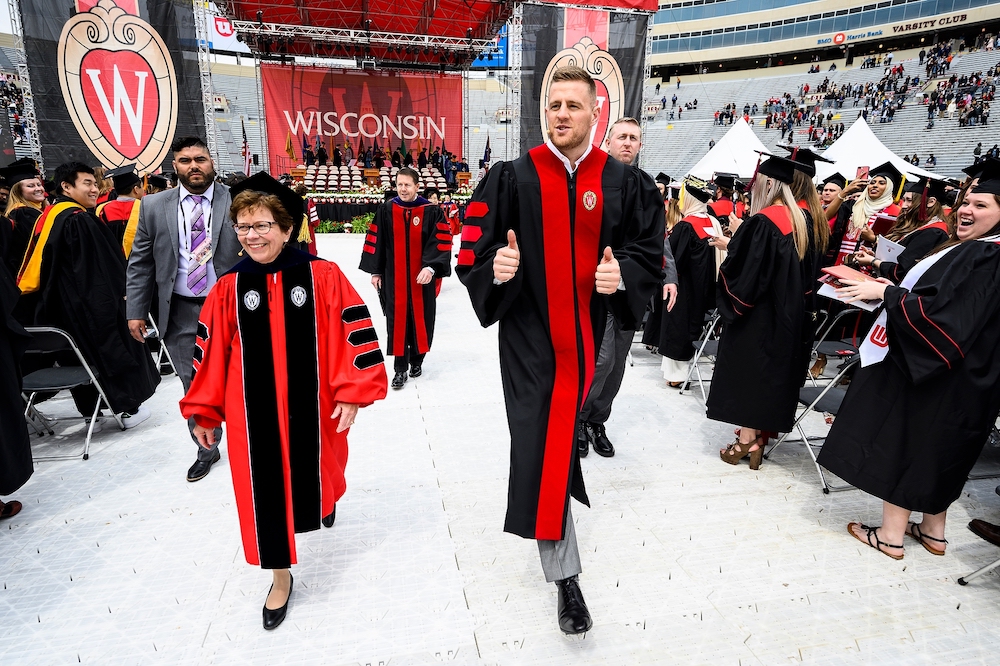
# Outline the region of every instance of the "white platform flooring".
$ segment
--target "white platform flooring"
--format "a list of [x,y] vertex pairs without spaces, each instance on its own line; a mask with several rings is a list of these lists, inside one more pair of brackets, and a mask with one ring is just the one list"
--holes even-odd
[[[811,461],[799,445],[785,445],[757,472],[722,464],[716,451],[731,438],[731,426],[707,421],[698,398],[665,388],[657,360],[638,345],[607,429],[619,452],[609,460],[591,454],[582,463],[593,508],[574,507],[585,570],[580,581],[596,625],[583,637],[566,637],[557,630],[555,586],[543,582],[534,543],[503,533],[508,449],[494,331],[479,328],[460,282],[451,277],[440,294],[436,340],[421,377],[360,414],[352,431],[348,483],[335,527],[302,535],[288,620],[273,633],[261,629],[261,609],[271,576],[244,563],[226,455],[206,479],[187,484],[184,473],[196,456],[176,407],[182,391],[176,377],[166,378],[150,404],[154,417],[128,433],[109,429],[96,436],[90,461],[44,462],[16,497],[26,505],[18,517],[0,523],[0,664],[241,664],[302,663],[386,666],[425,664],[996,664],[1000,658],[1000,577],[991,574],[961,588],[955,580],[1000,555],[964,528],[971,516],[1000,522],[997,480],[971,481],[951,512],[948,555],[935,558],[910,540],[899,563],[860,545],[844,529],[849,520],[879,521],[880,502],[855,490],[823,496]],[[356,267],[363,237],[322,238],[321,254],[339,262],[377,313],[373,289]],[[43,407],[67,409],[68,400],[55,400]]]

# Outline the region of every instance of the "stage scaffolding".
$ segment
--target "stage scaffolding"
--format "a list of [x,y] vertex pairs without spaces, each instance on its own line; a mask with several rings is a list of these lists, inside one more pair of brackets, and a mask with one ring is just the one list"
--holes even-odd
[[198,61],[206,137],[206,141],[210,154],[217,159],[218,155],[217,150],[218,146],[215,123],[214,98],[211,69],[211,54],[209,49],[210,17],[207,0],[193,0],[193,8],[198,48]]
[[23,111],[22,118],[25,123],[27,137],[32,157],[39,162],[39,167],[44,170],[44,166],[41,161],[41,151],[33,96],[23,39],[23,31],[20,14],[20,4],[18,0],[8,0],[9,11],[14,42],[14,47],[21,56],[16,64],[20,83],[23,101]]

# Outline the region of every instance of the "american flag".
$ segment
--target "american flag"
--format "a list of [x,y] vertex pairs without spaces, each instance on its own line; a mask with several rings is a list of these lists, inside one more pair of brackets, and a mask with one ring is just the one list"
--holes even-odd
[[246,132],[244,120],[241,117],[242,139],[242,148],[241,153],[244,159],[244,173],[250,175],[251,164],[252,160],[251,151]]

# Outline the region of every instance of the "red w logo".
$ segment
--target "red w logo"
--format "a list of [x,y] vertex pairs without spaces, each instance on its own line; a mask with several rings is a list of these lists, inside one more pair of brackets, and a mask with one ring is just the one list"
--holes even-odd
[[882,348],[887,347],[889,343],[886,328],[880,325],[876,324],[873,328],[870,335],[870,341],[875,345]]

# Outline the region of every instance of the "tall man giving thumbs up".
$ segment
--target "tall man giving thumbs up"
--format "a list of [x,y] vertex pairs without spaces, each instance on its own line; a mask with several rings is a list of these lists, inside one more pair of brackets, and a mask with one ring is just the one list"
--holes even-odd
[[651,180],[592,146],[592,130],[599,118],[594,81],[584,69],[563,66],[553,73],[546,103],[547,142],[518,159],[492,167],[467,206],[457,273],[469,291],[473,306],[484,327],[499,321],[501,371],[511,440],[511,463],[505,531],[537,540],[545,580],[558,584],[558,624],[565,633],[585,633],[593,624],[576,579],[582,569],[569,502],[570,495],[588,506],[575,440],[576,418],[589,389],[609,310],[625,328],[634,327],[661,281],[664,224],[662,200]]

